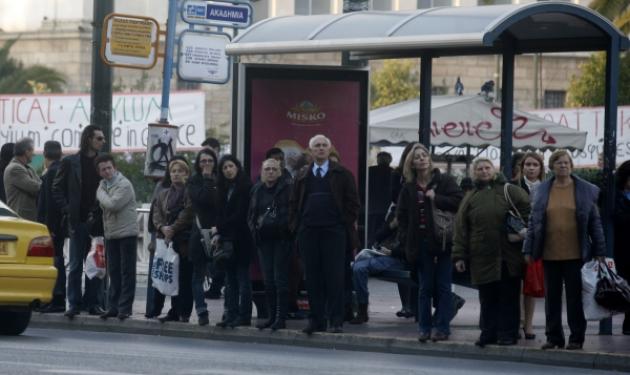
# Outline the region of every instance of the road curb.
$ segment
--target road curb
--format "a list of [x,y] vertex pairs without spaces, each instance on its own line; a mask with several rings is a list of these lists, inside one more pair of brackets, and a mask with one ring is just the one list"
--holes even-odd
[[123,322],[116,319],[104,321],[97,317],[87,316],[77,316],[72,321],[60,315],[42,314],[34,314],[30,326],[34,328],[80,330],[99,332],[124,333],[232,341],[241,342],[295,346],[316,348],[397,354],[434,356],[483,360],[495,360],[513,362],[523,362],[532,364],[562,366],[581,368],[630,372],[630,355],[596,352],[556,350],[544,351],[536,348],[513,346],[488,346],[482,349],[468,342],[459,342],[421,343],[413,339],[372,336],[352,334],[341,334],[319,333],[308,336],[296,330],[283,330],[275,332],[261,331],[251,327],[240,327],[236,329],[225,329],[212,326],[203,327],[193,324],[167,323],[162,324],[154,320],[129,319]]

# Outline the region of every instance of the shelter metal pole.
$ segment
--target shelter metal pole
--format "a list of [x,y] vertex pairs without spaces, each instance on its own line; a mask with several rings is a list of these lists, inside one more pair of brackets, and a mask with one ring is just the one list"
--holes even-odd
[[431,140],[430,137],[431,115],[431,101],[432,79],[432,56],[426,55],[421,57],[420,64],[420,96],[419,135],[419,142],[430,149]]
[[106,141],[102,151],[107,152],[111,152],[112,142],[112,69],[100,59],[101,35],[105,16],[113,12],[114,8],[113,0],[94,0],[93,5],[93,37],[91,87],[91,96],[90,123],[99,126],[103,131]]
[[502,110],[501,115],[501,148],[500,146],[501,155],[500,159],[501,163],[500,167],[501,171],[507,179],[511,178],[512,137],[513,119],[513,110],[514,106],[513,102],[514,78],[514,53],[513,44],[509,40],[505,42],[508,46],[503,54],[502,75],[502,88],[501,92],[502,100],[501,106]]
[[167,29],[163,74],[163,80],[161,104],[160,115],[160,123],[168,123],[168,122],[170,87],[170,83],[172,75],[173,65],[173,53],[175,45],[176,29],[176,25],[178,5],[177,0],[169,0],[168,5],[168,10]]
[[[606,254],[609,258],[613,256],[614,243],[614,236],[612,215],[614,210],[615,198],[614,174],[613,173],[616,164],[617,136],[616,138],[617,122],[617,111],[618,83],[620,66],[619,59],[619,38],[613,37],[607,50],[606,61],[606,77],[604,127],[604,160],[602,193],[603,193],[601,205],[602,213],[601,217],[606,241]],[[612,318],[600,320],[599,335],[612,335]]]

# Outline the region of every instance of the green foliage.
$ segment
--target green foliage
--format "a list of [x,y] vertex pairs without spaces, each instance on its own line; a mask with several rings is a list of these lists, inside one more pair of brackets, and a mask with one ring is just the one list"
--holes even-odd
[[418,97],[419,95],[419,76],[417,72],[414,68],[414,60],[388,60],[384,62],[383,67],[372,75],[371,82],[371,107],[374,109]]
[[25,67],[21,62],[14,59],[9,56],[10,48],[17,42],[17,38],[7,41],[0,49],[0,93],[30,93],[37,92],[37,89],[47,92],[61,92],[66,82],[62,74],[56,70],[40,65],[36,65]]
[[[569,88],[568,97],[568,104],[575,107],[584,106],[600,106],[604,104],[606,57],[604,53],[597,53],[592,55],[589,60],[581,65],[582,75],[579,77],[573,77]],[[626,34],[630,32],[630,0],[593,0],[588,6],[595,10],[612,21],[620,30]],[[627,53],[621,55],[620,64],[620,74],[618,88],[618,105],[625,105],[630,104],[630,57]]]
[[601,170],[597,168],[577,168],[572,172],[579,177],[599,187],[603,186],[603,175]]
[[[600,106],[604,104],[605,94],[605,85],[606,55],[603,53],[594,53],[588,61],[584,62],[581,66],[582,75],[579,77],[573,77],[569,87],[569,93],[567,101],[569,105],[574,107],[589,106]],[[620,72],[618,88],[618,105],[626,105],[630,104],[630,54],[626,53],[621,55],[620,60]]]
[[136,196],[136,200],[138,204],[145,203],[149,203],[155,184],[152,180],[145,177],[144,172],[145,154],[140,152],[141,153],[119,153],[113,154],[117,168],[132,184],[134,188]]

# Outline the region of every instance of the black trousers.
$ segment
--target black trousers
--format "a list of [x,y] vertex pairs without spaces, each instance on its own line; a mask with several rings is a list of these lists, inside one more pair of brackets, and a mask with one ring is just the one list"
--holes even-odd
[[479,297],[481,310],[480,319],[480,323],[481,335],[480,340],[488,342],[492,342],[498,339],[505,340],[514,340],[518,338],[518,334],[520,319],[520,288],[521,278],[510,276],[505,265],[503,265],[501,280],[485,284],[479,285]]
[[131,314],[136,290],[137,239],[134,235],[120,239],[111,239],[105,241],[107,266],[110,283],[108,290],[108,310],[124,314]]
[[578,259],[574,260],[558,261],[543,261],[544,274],[545,280],[545,297],[546,331],[547,341],[560,345],[565,345],[565,338],[562,323],[562,293],[564,284],[566,294],[567,314],[567,320],[570,330],[569,342],[581,344],[584,340],[586,327],[586,321],[584,315],[582,303],[582,282],[581,275],[582,261]]
[[[169,316],[173,316],[179,318],[190,318],[193,307],[192,282],[193,265],[187,256],[181,256],[180,260],[178,281],[179,281],[178,295],[171,297],[171,307],[167,313]],[[165,296],[154,288],[154,306],[164,306]]]
[[310,317],[313,322],[321,326],[325,326],[328,320],[332,326],[339,326],[343,325],[345,259],[346,236],[345,228],[341,225],[323,227],[301,227],[298,233],[298,243],[304,265],[305,278],[310,308]]

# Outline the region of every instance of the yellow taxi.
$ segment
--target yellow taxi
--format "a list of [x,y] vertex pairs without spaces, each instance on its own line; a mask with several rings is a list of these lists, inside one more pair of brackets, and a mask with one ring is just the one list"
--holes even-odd
[[57,275],[57,270],[53,265],[54,249],[51,238],[47,229],[44,225],[22,219],[0,200],[0,334],[7,335],[19,335],[26,329],[30,321],[32,309],[40,304],[49,302],[52,297],[52,292]]

